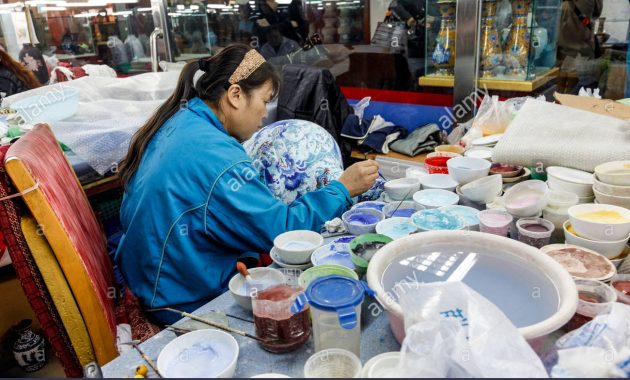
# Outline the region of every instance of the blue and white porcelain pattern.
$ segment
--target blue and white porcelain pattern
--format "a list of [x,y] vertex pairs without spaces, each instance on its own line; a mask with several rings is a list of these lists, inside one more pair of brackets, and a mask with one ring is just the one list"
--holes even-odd
[[260,177],[267,185],[275,197],[288,204],[306,193],[316,190],[325,186],[331,181],[339,178],[343,171],[343,164],[340,150],[332,135],[323,128],[314,123],[308,121],[291,119],[276,122],[264,127],[243,144],[246,151],[252,160],[255,168],[260,171]]
[[[290,119],[276,122],[266,126],[257,132],[247,141],[243,143],[244,148],[251,159],[255,168],[259,171],[260,178],[267,186],[276,198],[288,204],[306,193],[316,190],[325,186],[330,182],[339,178],[343,172],[343,163],[340,149],[333,136],[317,124],[303,120]],[[371,189],[354,200],[361,202],[378,199],[383,191],[384,181],[378,179]]]

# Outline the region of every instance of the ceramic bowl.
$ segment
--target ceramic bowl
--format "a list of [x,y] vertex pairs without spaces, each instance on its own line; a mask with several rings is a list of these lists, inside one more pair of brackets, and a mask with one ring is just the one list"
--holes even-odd
[[630,237],[630,235],[620,240],[614,241],[597,241],[584,238],[578,235],[571,226],[570,220],[566,220],[563,224],[564,235],[566,243],[575,245],[590,249],[605,256],[610,259],[612,259],[618,256],[623,252]]
[[528,180],[515,185],[508,190],[503,197],[505,209],[511,214],[518,217],[529,217],[537,215],[542,212],[547,203],[547,198],[546,194],[548,189],[546,184],[542,181],[538,180]]
[[614,161],[599,165],[594,170],[597,177],[601,182],[612,185],[621,186],[630,186],[630,160],[626,161]]
[[592,174],[584,171],[569,168],[554,166],[547,168],[547,177],[549,189],[567,191],[573,193],[581,197],[588,197],[593,196],[593,183],[594,185]]
[[547,204],[546,208],[557,211],[566,210],[570,207],[579,203],[579,197],[575,194],[570,192],[558,190],[552,190],[550,189],[547,193]]
[[347,267],[333,264],[325,264],[323,265],[318,265],[308,269],[302,273],[299,277],[298,282],[299,286],[306,290],[310,283],[317,278],[332,275],[338,275],[351,278],[358,280],[359,278],[355,271]]
[[461,187],[461,192],[469,199],[478,203],[486,203],[490,202],[496,198],[496,194],[501,191],[503,184],[501,175],[497,174],[480,178],[466,184]]
[[522,172],[523,168],[522,166],[498,163],[494,163],[491,167],[489,173],[492,174],[500,174],[504,178],[512,178],[518,176]]
[[464,154],[465,157],[476,158],[484,159],[488,161],[492,161],[493,150],[492,148],[486,147],[475,147],[468,149]]
[[264,373],[266,374],[262,374],[249,377],[252,378],[289,378],[291,377],[283,374],[273,373]]
[[503,183],[506,184],[510,184],[520,182],[530,178],[531,176],[531,171],[528,167],[524,167],[520,173],[517,176],[513,177],[504,177],[503,179]]
[[601,192],[594,188],[595,197],[600,204],[609,204],[618,206],[630,209],[630,197],[625,197],[610,195],[605,194]]
[[424,209],[424,207],[420,205],[413,201],[398,201],[396,202],[392,202],[388,204],[384,207],[383,212],[386,218],[393,217],[409,217],[417,211]]
[[423,179],[415,178],[403,178],[387,181],[384,186],[385,191],[390,199],[394,200],[399,201],[403,200],[410,196],[421,188],[421,182],[426,178],[432,175],[428,175],[421,178]]
[[594,182],[593,189],[607,195],[623,197],[630,197],[630,186],[620,186],[607,184],[602,182],[598,179],[596,174],[594,174],[593,177]]
[[355,270],[359,276],[363,276],[366,273],[369,263],[382,247],[392,242],[394,240],[386,235],[378,234],[369,234],[358,236],[349,243],[352,260],[355,265]]
[[382,211],[383,209],[387,204],[387,203],[379,201],[367,201],[363,202],[360,202],[354,205],[353,205],[351,209],[363,209],[367,208],[374,209],[378,211]]
[[457,182],[461,184],[466,184],[480,178],[487,176],[491,167],[491,163],[484,159],[471,157],[463,157],[459,158],[454,158],[448,161],[447,164],[451,177]]
[[417,226],[419,230],[424,231],[449,230],[463,230],[466,226],[466,222],[456,214],[443,209],[428,209],[419,211],[411,217],[413,224]]
[[374,232],[375,230],[376,224],[385,218],[382,212],[372,209],[353,209],[345,212],[342,216],[342,221],[349,234],[356,236]]
[[312,264],[310,261],[306,263],[302,264],[289,264],[283,261],[281,257],[279,255],[275,247],[273,247],[270,252],[270,256],[273,262],[282,268],[297,270],[304,270],[312,266]]
[[[231,378],[235,373],[239,352],[239,346],[235,338],[223,331],[215,329],[203,329],[190,332],[173,339],[161,351],[157,360],[157,368],[162,375],[167,378]],[[182,357],[189,359],[183,362]]]
[[428,173],[424,167],[421,167],[414,166],[407,168],[405,171],[405,178],[421,178],[424,176],[428,175]]
[[[460,201],[459,204],[475,208],[479,210],[482,210],[486,208],[484,203],[481,203],[475,202],[469,199],[465,196],[461,190],[462,185],[459,185],[456,189],[456,194],[460,197]],[[502,195],[503,190],[501,190],[494,196],[493,201],[497,199]]]
[[318,233],[306,230],[297,230],[293,231],[289,231],[279,235],[275,238],[273,243],[278,255],[283,262],[287,264],[296,265],[302,264],[310,262],[310,257],[313,252],[314,251],[323,244],[323,237]]
[[[276,269],[267,267],[261,267],[249,269],[250,276],[252,277],[252,283],[259,285],[255,288],[259,291],[271,286],[285,283],[285,277],[283,273]],[[239,273],[232,277],[228,284],[228,287],[236,303],[245,309],[252,310],[252,304],[251,297],[246,286],[245,278]]]
[[378,223],[376,227],[376,233],[384,235],[394,239],[394,240],[411,234],[417,232],[418,228],[412,223],[409,217],[391,217],[393,218],[386,219]]
[[[568,212],[571,224],[577,235],[587,239],[599,241],[617,241],[626,238],[630,235],[630,210],[618,206],[602,204],[583,204],[570,207]],[[582,216],[589,213],[599,213],[613,213],[626,220],[619,223],[613,223],[607,222],[600,215],[599,220],[595,221],[585,220]]]
[[439,209],[445,210],[458,216],[464,221],[466,225],[466,229],[474,231],[479,231],[479,210],[475,208],[461,205],[454,205],[450,206],[446,206]]
[[421,206],[428,209],[432,209],[457,204],[459,201],[459,196],[456,194],[450,191],[438,189],[431,189],[427,190],[423,190],[416,192],[413,196],[413,200]]
[[463,146],[457,145],[440,145],[435,148],[435,152],[446,152],[451,153],[462,154],[465,150]]
[[556,235],[558,235],[560,230],[562,232],[564,222],[569,220],[568,210],[564,210],[562,211],[545,207],[543,210],[542,217],[547,220],[553,223],[556,230]]
[[313,266],[326,265],[335,265],[348,267],[348,268],[353,270],[355,269],[350,256],[349,242],[345,243],[339,242],[332,242],[319,248],[312,254],[311,259]]
[[606,281],[616,274],[616,268],[608,258],[592,250],[579,246],[568,244],[551,244],[541,248],[540,251],[549,256],[563,266],[574,279],[585,279],[601,281]]
[[431,174],[419,179],[423,189],[439,189],[451,191],[454,191],[458,184],[452,177],[446,174]]

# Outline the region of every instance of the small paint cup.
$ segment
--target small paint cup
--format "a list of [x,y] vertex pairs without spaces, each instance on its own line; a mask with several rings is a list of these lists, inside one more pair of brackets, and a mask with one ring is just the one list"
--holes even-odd
[[589,322],[598,315],[609,312],[613,304],[617,299],[617,295],[614,289],[610,286],[600,281],[581,279],[576,279],[575,282],[578,292],[578,306],[575,314],[567,324],[566,329],[570,331],[577,329]]
[[333,348],[320,351],[312,355],[306,362],[304,366],[304,378],[357,378],[361,375],[362,365],[360,360],[356,355],[349,351],[344,349]]
[[508,234],[513,218],[507,211],[496,209],[491,209],[487,210],[484,210],[479,213],[480,232],[484,232],[506,237]]
[[553,223],[547,220],[540,218],[521,218],[515,223],[518,231],[518,240],[524,243],[539,249],[549,244],[551,236],[556,228]]
[[614,289],[616,293],[618,298],[618,302],[624,303],[630,305],[630,274],[616,274],[611,280],[611,285],[613,289]]

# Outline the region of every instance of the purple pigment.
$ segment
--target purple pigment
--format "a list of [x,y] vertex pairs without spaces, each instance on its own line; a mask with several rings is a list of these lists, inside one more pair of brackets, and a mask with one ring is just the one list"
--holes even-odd
[[549,230],[548,228],[543,225],[539,224],[532,223],[530,224],[526,224],[519,226],[523,229],[532,232],[548,232]]
[[410,217],[418,210],[412,209],[398,209],[400,210],[397,210],[390,216],[395,217]]
[[353,214],[348,217],[347,220],[348,223],[353,224],[370,225],[375,224],[379,222],[379,218],[376,216],[368,214]]

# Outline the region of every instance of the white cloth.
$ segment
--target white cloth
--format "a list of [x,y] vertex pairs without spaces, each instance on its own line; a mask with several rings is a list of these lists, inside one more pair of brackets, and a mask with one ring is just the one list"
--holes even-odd
[[82,66],[82,68],[88,76],[97,77],[105,77],[116,78],[117,76],[116,71],[110,67],[106,65],[99,65],[87,64]]
[[537,100],[528,99],[495,147],[493,153],[493,161],[525,166],[531,166],[541,163],[546,166],[562,166],[592,172],[597,165],[614,160],[630,160],[630,123],[622,120],[560,105]]

